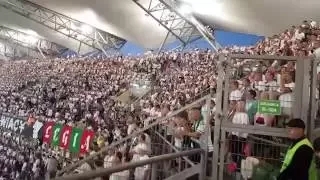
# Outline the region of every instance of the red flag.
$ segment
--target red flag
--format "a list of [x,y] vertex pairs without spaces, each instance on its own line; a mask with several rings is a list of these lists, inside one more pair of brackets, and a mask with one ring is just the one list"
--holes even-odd
[[64,126],[61,132],[60,141],[60,147],[64,149],[68,149],[69,145],[70,137],[71,137],[72,127],[70,126]]
[[94,137],[94,132],[90,130],[84,130],[82,136],[80,144],[80,153],[84,154],[85,153],[89,152],[90,143],[93,141]]
[[55,123],[51,121],[52,122],[47,122],[45,125],[44,129],[43,130],[43,143],[49,144],[51,143],[53,128],[55,124]]

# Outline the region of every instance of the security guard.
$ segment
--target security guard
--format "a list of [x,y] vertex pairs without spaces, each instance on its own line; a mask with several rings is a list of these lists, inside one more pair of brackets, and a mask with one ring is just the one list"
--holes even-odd
[[314,159],[314,152],[313,147],[309,140],[305,136],[304,129],[305,131],[305,124],[303,120],[299,119],[291,119],[287,125],[288,127],[288,136],[293,142],[289,148],[285,157],[282,167],[280,171],[280,175],[278,176],[278,180],[317,180],[317,176],[316,165]]

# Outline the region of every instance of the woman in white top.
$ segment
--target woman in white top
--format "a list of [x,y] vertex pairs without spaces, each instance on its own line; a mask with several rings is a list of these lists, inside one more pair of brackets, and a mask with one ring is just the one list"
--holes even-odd
[[[240,168],[241,162],[241,161],[244,157],[244,146],[246,142],[246,139],[248,135],[248,133],[234,132],[232,132],[231,139],[231,146],[232,160],[236,163],[238,168]],[[249,117],[247,113],[245,111],[245,102],[243,101],[238,101],[236,105],[236,111],[234,116],[232,119],[232,123],[235,124],[248,125],[249,123]]]

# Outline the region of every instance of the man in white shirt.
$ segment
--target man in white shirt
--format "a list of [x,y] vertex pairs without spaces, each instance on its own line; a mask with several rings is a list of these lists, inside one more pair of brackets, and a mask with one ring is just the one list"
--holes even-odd
[[242,92],[239,89],[239,85],[238,81],[232,81],[230,85],[231,92],[230,93],[229,100],[232,101],[237,101],[241,100],[242,96]]
[[[150,164],[135,168],[135,170],[134,174],[135,180],[148,180],[150,175],[151,166]],[[132,159],[133,163],[135,161],[140,161],[149,159],[149,157],[143,149],[138,148],[137,150],[136,148],[136,155],[134,159]]]
[[141,134],[139,138],[139,142],[138,143],[133,149],[131,153],[133,153],[133,159],[135,159],[139,152],[144,151],[144,154],[149,154],[151,153],[151,149],[150,148],[151,144],[149,145],[147,141],[147,138],[145,134]]
[[205,112],[210,109],[204,106],[203,108],[199,107],[200,108],[194,108],[188,111],[188,118],[193,124],[192,128],[193,132],[189,133],[189,135],[190,137],[198,139],[201,144],[207,144],[208,148],[208,152],[212,152],[213,150],[213,146],[211,138],[211,128],[208,128],[209,132],[208,132],[208,136],[206,136],[207,134],[205,134],[206,130],[206,124],[209,124],[210,127],[210,123],[205,122],[201,113],[201,109]]
[[282,112],[282,115],[289,116],[293,115],[292,114],[292,105],[293,107],[292,103],[294,102],[293,95],[293,94],[290,88],[286,87],[284,87],[282,91],[283,94],[280,95],[279,99]]
[[274,79],[274,75],[270,72],[266,72],[265,76],[265,80],[263,81],[259,81],[257,89],[260,91],[275,91],[277,90],[279,85],[277,83]]

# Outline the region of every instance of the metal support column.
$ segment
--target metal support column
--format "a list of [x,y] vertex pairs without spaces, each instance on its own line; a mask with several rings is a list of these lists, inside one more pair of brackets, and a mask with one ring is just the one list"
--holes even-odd
[[202,145],[202,147],[200,148],[204,149],[204,156],[200,159],[203,160],[204,160],[204,168],[205,173],[206,173],[208,161],[209,143],[208,144],[209,140],[211,141],[211,138],[210,139],[208,138],[211,137],[211,125],[210,121],[211,119],[211,97],[212,96],[208,95],[205,102],[205,108],[202,109],[205,109],[203,116],[205,125],[205,131],[204,138],[201,140],[205,141],[201,143]]
[[300,118],[305,121],[308,127],[310,126],[307,121],[308,117],[309,109],[308,109],[310,93],[310,89],[305,87],[310,87],[310,77],[311,65],[311,61],[308,57],[308,59],[302,60],[302,59],[296,62],[295,86],[294,92],[294,99],[295,103],[293,105],[293,118]]
[[217,85],[216,105],[214,106],[216,107],[214,135],[213,149],[214,149],[213,153],[212,162],[212,167],[211,180],[217,180],[218,178],[219,157],[220,143],[219,139],[220,139],[221,124],[222,124],[223,117],[223,113],[222,106],[225,98],[222,98],[226,95],[223,91],[224,87],[223,84],[225,77],[224,69],[223,65],[223,61],[225,57],[221,54],[219,57]]

